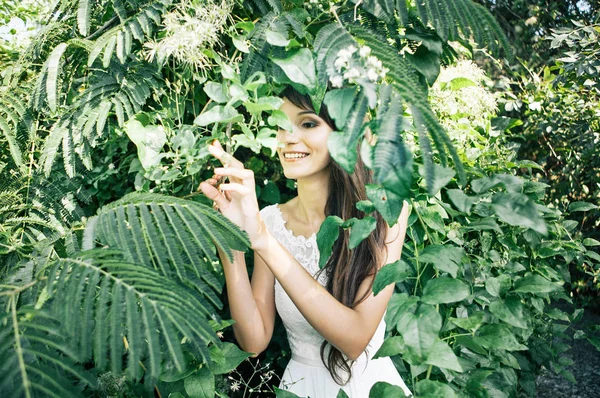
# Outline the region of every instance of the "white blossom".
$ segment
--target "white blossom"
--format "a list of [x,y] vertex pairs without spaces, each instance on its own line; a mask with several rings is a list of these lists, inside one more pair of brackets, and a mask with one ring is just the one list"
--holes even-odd
[[379,76],[379,75],[374,68],[369,68],[367,71],[367,77],[370,81],[374,82],[378,80]]
[[335,75],[329,78],[332,86],[336,88],[338,88],[342,87],[343,83],[343,77],[340,75]]
[[367,46],[362,46],[360,49],[359,54],[361,58],[365,58],[370,55],[371,52],[371,48]]
[[360,77],[360,72],[357,68],[353,67],[343,74],[344,79],[353,79],[357,77]]

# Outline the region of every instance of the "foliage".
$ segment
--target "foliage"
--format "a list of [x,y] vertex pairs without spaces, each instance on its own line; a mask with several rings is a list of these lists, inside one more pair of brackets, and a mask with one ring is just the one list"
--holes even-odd
[[598,282],[598,271],[593,265],[598,259],[595,242],[599,239],[598,230],[600,212],[596,209],[600,196],[600,181],[598,155],[600,120],[600,93],[598,83],[600,68],[599,26],[576,23],[570,28],[556,29],[548,40],[554,48],[560,49],[555,65],[545,68],[538,73],[532,72],[518,80],[519,90],[506,102],[504,107],[507,114],[525,121],[514,138],[523,143],[520,149],[520,157],[535,159],[543,168],[535,173],[537,178],[550,184],[547,194],[547,199],[557,207],[575,212],[574,217],[580,224],[575,233],[582,234],[588,247],[588,261],[572,269],[573,281],[571,288],[585,304],[593,306],[600,290]]
[[[198,183],[212,174],[206,143],[218,138],[256,173],[261,203],[282,202],[294,192],[270,157],[276,150],[275,131],[290,126],[277,95],[286,84],[308,93],[317,109],[325,101],[342,132],[333,132],[328,146],[333,158],[349,171],[360,155],[375,174],[375,183],[366,188],[370,201],[360,204],[367,214],[378,210],[391,226],[397,219],[403,199],[411,202],[410,230],[403,261],[385,266],[375,284],[398,283],[387,314],[389,336],[379,355],[402,354],[412,370],[403,374],[418,395],[463,393],[481,396],[522,391],[533,395],[532,377],[541,364],[553,364],[556,371],[569,375],[557,359],[562,349],[550,350],[543,344],[575,317],[547,309],[547,300],[564,297],[565,263],[580,262],[585,251],[580,241],[569,238],[574,225],[541,201],[544,185],[514,177],[516,167],[533,167],[510,158],[502,133],[511,125],[503,119],[492,125],[493,108],[480,115],[437,114],[442,95],[481,86],[477,76],[459,76],[432,88],[433,107],[427,95],[440,71],[440,63],[450,64],[458,54],[448,41],[489,46],[498,55],[512,53],[497,23],[485,8],[469,0],[411,2],[369,1],[311,2],[305,10],[297,1],[271,1],[63,0],[56,5],[37,37],[3,73],[0,102],[0,249],[0,302],[3,306],[0,362],[15,375],[0,385],[2,393],[19,396],[109,395],[140,396],[155,391],[176,396],[223,395],[225,376],[249,356],[220,337],[230,324],[222,292],[224,277],[213,248],[244,251],[249,243],[244,233],[211,209],[196,191]],[[336,221],[332,231],[350,227],[353,246],[371,231],[371,217]],[[470,138],[460,143],[479,150],[477,159],[455,145],[461,123]],[[392,391],[395,387],[378,383],[372,393]],[[270,351],[268,360],[284,359],[286,353]],[[376,139],[363,140],[367,127]],[[405,370],[404,362],[395,356],[398,367]],[[452,262],[440,263],[445,254]]]

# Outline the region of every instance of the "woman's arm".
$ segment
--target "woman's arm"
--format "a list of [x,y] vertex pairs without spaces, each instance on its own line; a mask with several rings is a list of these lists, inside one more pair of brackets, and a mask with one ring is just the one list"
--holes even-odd
[[[267,265],[301,313],[314,328],[327,340],[345,354],[349,358],[353,360],[359,357],[366,348],[377,328],[385,311],[394,289],[394,285],[390,284],[375,297],[371,291],[368,297],[354,308],[348,308],[336,299],[305,270],[283,246],[271,235],[266,233],[264,240],[258,241],[253,246],[255,252]],[[407,224],[408,212],[408,207],[405,202],[397,224],[388,230],[386,236],[387,257],[382,265],[397,261],[400,257]],[[357,298],[363,297],[370,287],[373,275],[362,282],[357,293]]]
[[251,283],[249,279],[243,252],[233,251],[233,263],[229,261],[226,255],[219,250],[219,255],[222,262],[226,280],[227,292],[231,316],[234,321],[233,328],[234,334],[241,348],[258,356],[268,345],[273,333],[275,316],[274,289],[275,278],[272,272],[259,257],[255,255],[254,268]]

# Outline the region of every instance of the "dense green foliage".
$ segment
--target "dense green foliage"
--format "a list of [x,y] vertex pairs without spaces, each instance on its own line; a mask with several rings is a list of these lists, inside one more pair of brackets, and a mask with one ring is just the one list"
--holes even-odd
[[[206,142],[218,138],[255,173],[262,204],[280,202],[293,195],[293,183],[284,182],[274,155],[276,130],[289,124],[276,93],[289,84],[310,95],[317,109],[324,100],[341,131],[330,134],[330,155],[348,171],[360,156],[374,172],[375,183],[367,187],[369,201],[359,203],[364,219],[328,220],[318,235],[322,258],[337,236],[337,226],[351,229],[351,245],[368,235],[369,214],[378,210],[389,224],[396,222],[404,199],[410,203],[409,229],[402,260],[385,266],[377,277],[374,290],[397,283],[386,317],[388,337],[378,356],[391,356],[416,396],[500,396],[535,395],[535,372],[543,365],[570,378],[562,347],[547,344],[582,313],[566,314],[547,305],[554,299],[570,300],[562,285],[569,280],[568,265],[597,264],[597,260],[574,233],[577,223],[566,219],[569,213],[544,204],[546,185],[517,175],[540,167],[535,163],[516,160],[509,131],[517,125],[512,119],[496,117],[495,102],[478,71],[459,70],[439,77],[440,66],[454,63],[458,47],[487,46],[495,55],[511,57],[511,49],[497,22],[484,7],[469,0],[410,2],[373,1],[319,2],[276,1],[62,0],[46,17],[43,28],[27,49],[7,52],[0,91],[0,237],[1,369],[10,376],[0,382],[0,392],[13,396],[123,395],[202,396],[227,395],[226,376],[250,355],[218,337],[231,324],[223,301],[223,275],[213,248],[246,250],[246,235],[210,208],[196,190],[199,182],[212,175]],[[281,330],[265,357],[283,360]],[[377,383],[370,395],[395,394],[395,387]],[[368,127],[377,139],[355,150]],[[592,204],[580,204],[568,208],[572,213]],[[5,1],[7,11],[17,7]]]

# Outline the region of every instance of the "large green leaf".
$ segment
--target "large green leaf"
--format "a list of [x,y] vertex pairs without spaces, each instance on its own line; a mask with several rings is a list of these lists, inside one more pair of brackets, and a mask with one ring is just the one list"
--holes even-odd
[[339,229],[343,223],[342,219],[336,216],[328,216],[321,225],[317,235],[317,244],[320,255],[319,260],[319,268],[323,268],[331,255],[334,243],[339,238]]
[[302,48],[286,58],[282,59],[272,58],[273,62],[280,67],[291,81],[305,86],[311,91],[315,89],[316,85],[316,79],[315,66],[312,53],[308,48]]
[[224,374],[230,372],[238,366],[238,365],[252,354],[243,351],[235,344],[226,342],[220,347],[216,345],[212,345],[209,350],[212,362],[211,367],[212,374]]
[[435,307],[427,304],[421,304],[414,313],[410,312],[406,312],[400,315],[397,326],[398,331],[402,334],[406,346],[412,355],[416,357],[415,359],[423,361],[427,358],[433,345],[438,338],[438,334],[442,324],[442,319]]
[[162,127],[160,126],[149,125],[145,126],[137,120],[133,119],[124,124],[124,128],[126,133],[130,139],[136,146],[138,150],[138,157],[144,169],[149,169],[159,164],[161,159],[160,154],[167,140],[166,133]]
[[463,248],[449,245],[428,245],[419,255],[419,261],[429,263],[433,263],[437,270],[449,273],[455,279],[459,270],[462,270],[462,261],[466,256]]
[[350,228],[351,228],[348,247],[351,250],[355,248],[375,230],[377,223],[376,219],[369,216],[367,216],[362,219],[354,219],[352,223]]
[[562,283],[551,282],[543,277],[538,275],[529,275],[520,279],[514,283],[514,287],[513,291],[520,293],[535,293],[542,294],[554,292],[561,291],[563,290]]
[[511,325],[524,329],[528,328],[527,315],[525,312],[525,307],[523,306],[518,298],[512,297],[505,300],[500,299],[492,303],[489,308],[491,313],[500,319]]
[[492,208],[501,220],[511,225],[520,226],[533,229],[533,230],[542,234],[547,234],[547,227],[543,218],[539,215],[538,210],[535,204],[530,198],[523,194],[517,193],[496,193],[492,198]]
[[327,108],[329,114],[335,122],[335,124],[341,128],[346,125],[347,119],[354,102],[357,92],[355,88],[345,88],[341,89],[331,90],[327,92],[324,98],[324,102]]
[[446,342],[442,340],[437,340],[430,349],[429,354],[425,363],[442,368],[453,370],[457,372],[462,372],[463,370],[458,361],[458,358]]
[[457,396],[455,392],[451,387],[444,383],[438,381],[428,380],[425,379],[418,382],[416,386],[416,392],[419,398],[456,398]]
[[396,262],[387,264],[379,270],[373,283],[373,287],[372,289],[375,296],[391,283],[402,282],[414,273],[408,264],[401,260],[397,260]]
[[392,191],[382,186],[378,185],[368,184],[366,187],[367,196],[373,204],[375,208],[382,216],[389,226],[395,225],[398,221],[404,202],[403,198],[399,196]]
[[516,338],[506,326],[501,324],[489,324],[483,326],[478,330],[478,334],[475,338],[475,341],[484,347],[494,350],[499,349],[510,351],[528,350],[527,346],[520,344]]
[[398,398],[405,397],[404,391],[401,387],[387,383],[387,382],[380,381],[375,383],[371,388],[369,394],[369,398],[392,397],[396,397]]
[[461,280],[447,277],[441,277],[430,280],[426,285],[423,291],[422,301],[429,304],[451,303],[461,301],[468,297],[471,293],[468,285]]
[[202,367],[184,380],[184,386],[185,390],[190,397],[197,398],[213,398],[215,395],[215,380],[213,375],[207,367]]
[[375,359],[383,357],[387,357],[400,354],[405,351],[405,346],[404,341],[402,336],[392,336],[394,337],[389,337],[385,339],[382,345],[372,358]]

